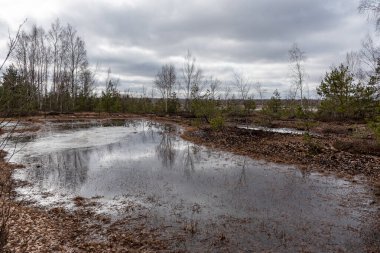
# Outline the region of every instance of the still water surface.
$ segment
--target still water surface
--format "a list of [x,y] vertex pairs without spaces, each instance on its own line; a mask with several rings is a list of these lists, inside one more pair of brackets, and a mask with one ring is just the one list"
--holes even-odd
[[11,161],[25,164],[27,168],[18,170],[14,175],[16,179],[27,181],[32,185],[17,188],[20,198],[33,201],[38,205],[51,207],[58,206],[73,208],[72,197],[79,196],[96,199],[99,203],[96,210],[117,217],[125,215],[122,203],[137,203],[145,212],[151,217],[145,221],[153,226],[162,226],[168,229],[167,233],[177,233],[190,234],[184,242],[174,245],[180,249],[203,249],[208,247],[213,251],[224,249],[248,251],[253,250],[297,251],[302,250],[323,251],[336,250],[363,251],[366,245],[377,240],[373,238],[375,221],[370,218],[378,214],[378,206],[373,204],[373,196],[366,185],[354,184],[340,179],[313,174],[304,174],[294,167],[268,163],[202,147],[181,139],[179,127],[141,120],[134,120],[103,126],[95,122],[88,124],[73,123],[69,124],[48,124],[13,157]]

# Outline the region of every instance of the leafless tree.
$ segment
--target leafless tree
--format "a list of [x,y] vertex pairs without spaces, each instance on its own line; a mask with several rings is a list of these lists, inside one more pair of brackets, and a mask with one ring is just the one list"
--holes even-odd
[[376,23],[376,29],[379,30],[380,28],[380,2],[377,0],[361,0],[361,1],[358,8],[360,13],[363,13],[367,14],[369,19],[375,19]]
[[51,26],[47,33],[43,28],[34,25],[29,33],[24,31],[20,33],[18,46],[15,49],[14,58],[15,62],[23,77],[28,82],[30,97],[36,99],[40,110],[46,101],[45,97],[49,96],[49,101],[50,109],[59,110],[71,110],[76,108],[76,102],[78,95],[88,95],[91,89],[89,88],[93,80],[90,80],[94,75],[89,69],[84,41],[78,36],[77,32],[71,25],[61,26],[60,21],[57,19]]
[[223,90],[224,95],[223,97],[226,102],[229,98],[231,93],[231,87],[227,86],[225,86],[224,91]]
[[353,52],[353,51],[346,54],[346,60],[345,65],[348,66],[349,70],[354,76],[355,78],[359,80],[363,80],[366,78],[366,74],[362,67],[362,61],[360,52]]
[[238,72],[234,72],[233,75],[233,83],[235,87],[236,87],[240,97],[243,100],[247,100],[249,96],[251,87],[251,83],[249,79],[242,73]]
[[222,102],[225,107],[229,106],[228,105],[231,92],[231,87],[230,87],[226,84],[225,84],[221,92],[221,97],[222,95],[223,102]]
[[78,80],[80,73],[81,69],[86,69],[87,63],[88,65],[87,59],[85,45],[84,41],[79,37],[77,36],[77,32],[71,25],[67,25],[66,32],[69,48],[69,65],[71,85],[71,93],[73,104],[73,109],[75,106],[75,101],[77,96],[78,86]]
[[261,83],[259,82],[257,82],[254,86],[254,88],[260,99],[260,104],[262,108],[263,106],[263,99],[264,95],[267,91],[264,89],[263,88]]
[[215,100],[218,94],[218,91],[220,87],[221,83],[222,82],[218,79],[211,76],[207,82],[208,82],[209,89],[210,93],[211,99]]
[[184,62],[182,71],[183,85],[185,89],[186,97],[185,106],[185,110],[189,111],[189,106],[191,99],[191,93],[197,86],[199,90],[199,88],[201,84],[203,76],[202,75],[202,70],[197,66],[196,65],[196,58],[194,58],[189,50],[188,50],[187,54],[184,59]]
[[39,108],[41,109],[43,97],[47,93],[48,81],[48,71],[50,59],[50,48],[47,44],[45,31],[40,27],[34,25],[32,28],[30,33],[22,32],[20,37],[18,46],[15,52],[15,59],[19,69],[20,69],[23,76],[29,85],[29,91],[30,97],[36,100]]
[[[52,54],[51,57],[53,58],[52,62],[53,64],[52,83],[51,94],[56,95],[57,88],[58,84],[59,74],[59,58],[58,56],[60,52],[60,46],[62,34],[62,28],[59,19],[57,19],[53,24],[52,22],[51,28],[48,33],[48,41],[50,42]],[[53,101],[50,101],[50,106],[52,102]]]
[[157,88],[160,92],[162,96],[162,97],[165,101],[165,112],[169,111],[168,110],[168,101],[169,99],[172,95],[172,88],[173,90],[175,83],[176,85],[176,71],[174,66],[170,64],[171,65],[165,64],[167,65],[162,66],[161,70],[157,73],[154,83]]
[[379,58],[380,54],[380,48],[376,45],[375,44],[371,36],[367,35],[365,39],[362,42],[362,48],[360,51],[360,58],[364,68],[364,72],[367,78],[368,78],[375,73],[377,65],[377,62]]
[[303,101],[304,97],[305,81],[306,73],[304,68],[305,54],[298,46],[295,42],[289,51],[289,56],[291,72],[291,77],[294,87],[295,93],[294,91],[295,97],[299,90],[300,94],[301,104],[301,108],[304,109]]

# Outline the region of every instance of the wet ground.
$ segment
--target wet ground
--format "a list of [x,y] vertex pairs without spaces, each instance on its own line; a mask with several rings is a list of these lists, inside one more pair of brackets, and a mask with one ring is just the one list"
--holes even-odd
[[16,171],[14,178],[31,183],[17,189],[20,199],[27,200],[39,206],[52,207],[63,206],[69,209],[77,208],[73,199],[78,196],[91,199],[97,212],[111,216],[114,221],[132,215],[144,217],[144,222],[162,231],[163,236],[174,238],[171,248],[175,250],[206,251],[258,251],[265,250],[294,252],[303,250],[316,252],[337,251],[363,252],[369,246],[379,243],[377,221],[380,206],[378,200],[366,185],[311,173],[305,174],[293,167],[269,163],[206,148],[188,142],[178,137],[181,129],[175,126],[140,120],[104,123],[94,122],[48,123],[31,138],[23,139],[23,148],[12,157],[12,161],[24,164],[27,168]]

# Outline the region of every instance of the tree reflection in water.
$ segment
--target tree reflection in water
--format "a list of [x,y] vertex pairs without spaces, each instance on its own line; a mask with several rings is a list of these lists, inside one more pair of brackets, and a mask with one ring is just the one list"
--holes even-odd
[[32,179],[32,181],[37,182],[41,188],[57,188],[69,190],[70,192],[74,192],[87,180],[87,173],[89,169],[88,162],[92,154],[92,150],[86,149],[85,150],[74,149],[69,151],[53,153],[40,157],[38,162],[33,169],[28,170],[28,178]]
[[[95,146],[88,148],[80,148],[64,150],[33,158],[29,160],[32,166],[27,173],[28,180],[36,182],[41,189],[61,189],[68,193],[78,192],[88,179],[89,175],[89,171],[94,170],[127,169],[137,169],[144,164],[134,164],[135,159],[140,156],[144,157],[141,162],[146,161],[148,166],[151,164],[157,166],[157,161],[161,161],[161,165],[155,168],[164,168],[175,169],[175,163],[180,164],[181,160],[176,159],[182,151],[180,150],[177,137],[172,133],[174,128],[163,125],[158,125],[150,123],[142,122],[137,123],[133,122],[126,122],[126,127],[135,128],[136,132],[123,139],[118,142],[100,146]],[[194,170],[194,155],[197,150],[189,145],[186,155],[188,161],[186,165],[191,165],[192,170]],[[151,156],[150,154],[152,147],[157,156]],[[179,169],[183,167],[179,166]]]
[[156,152],[158,157],[161,161],[163,166],[166,168],[172,169],[175,162],[176,154],[176,150],[174,149],[173,142],[174,136],[170,134],[163,132],[161,135],[161,140],[159,144],[156,148]]
[[184,173],[187,178],[190,178],[195,171],[195,163],[200,161],[200,149],[198,146],[187,144],[187,147],[183,155],[184,169]]
[[247,179],[246,170],[247,164],[247,160],[248,159],[244,158],[240,174],[238,180],[236,188],[243,188],[247,187]]

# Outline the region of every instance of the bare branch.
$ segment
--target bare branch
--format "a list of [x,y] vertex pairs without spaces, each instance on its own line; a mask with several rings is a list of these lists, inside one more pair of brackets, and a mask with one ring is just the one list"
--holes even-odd
[[249,96],[251,83],[249,79],[242,73],[234,72],[233,77],[234,81],[233,82],[234,86],[238,89],[238,93],[239,93],[241,99],[244,100],[248,99]]
[[380,29],[380,2],[377,0],[361,0],[361,1],[358,8],[359,12],[362,13],[367,14],[369,20],[370,19],[375,19],[376,30],[379,31]]
[[19,25],[17,32],[14,38],[11,37],[10,32],[8,32],[9,35],[8,50],[7,54],[3,61],[3,62],[0,66],[0,71],[2,70],[5,64],[11,55],[15,48],[18,42],[20,35],[22,27],[27,21],[27,19],[25,19],[22,24]]

